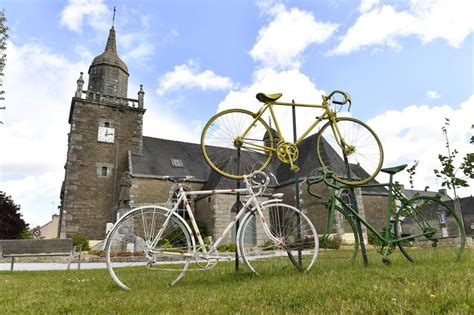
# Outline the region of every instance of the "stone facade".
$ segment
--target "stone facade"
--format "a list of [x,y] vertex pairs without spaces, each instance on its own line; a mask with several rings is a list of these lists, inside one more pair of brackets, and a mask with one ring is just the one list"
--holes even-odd
[[[236,214],[235,210],[236,198],[236,194],[211,194],[202,196],[190,195],[190,206],[197,222],[206,228],[207,234],[202,236],[211,236],[214,241],[220,236]],[[177,184],[162,179],[147,177],[135,177],[133,180],[132,192],[133,206],[148,204],[157,204],[169,208],[173,206],[173,195],[178,188]],[[196,182],[186,182],[182,184],[185,191],[190,191],[201,190],[204,184]],[[235,235],[236,231],[235,226],[231,232],[223,240],[222,244],[235,243]],[[269,199],[269,197],[260,197],[259,199],[264,201]],[[257,231],[257,233],[263,233],[263,231]]]
[[386,211],[388,204],[388,199],[386,195],[369,195],[365,194],[367,195],[363,195],[363,201],[366,221],[379,231],[381,231],[384,227],[387,214]]
[[[70,128],[64,181],[61,193],[60,220],[60,237],[64,238],[80,234],[89,239],[101,239],[105,237],[106,224],[116,222],[120,190],[120,179],[125,171],[130,172],[132,181],[130,207],[146,204],[159,204],[169,208],[173,202],[173,195],[178,188],[177,184],[162,179],[162,175],[194,175],[194,181],[184,182],[185,190],[199,190],[210,185],[213,189],[221,182],[212,180],[213,173],[202,158],[199,146],[194,144],[143,137],[142,132],[144,110],[144,93],[141,86],[137,99],[127,99],[128,83],[128,70],[126,65],[117,54],[115,40],[115,30],[111,28],[105,51],[94,59],[90,67],[88,89],[83,91],[84,80],[81,75],[77,82],[77,89],[72,100],[69,118]],[[233,208],[236,202],[235,194],[223,195],[195,196],[191,198],[191,206],[197,220],[205,226],[208,232],[214,239],[220,236],[235,214]],[[315,225],[318,231],[326,231],[327,211],[323,205],[310,205],[314,200],[307,192],[305,187],[301,187],[301,204],[303,211]],[[374,216],[374,220],[383,222],[384,207],[380,208],[384,197],[370,196],[362,200],[361,191],[356,191],[361,214],[366,208],[369,217]],[[261,199],[266,201],[271,193],[284,193],[283,202],[292,205],[296,205],[294,184],[289,184],[287,180],[285,185],[267,190],[268,196]],[[337,216],[335,233],[342,236],[351,232],[343,219]],[[314,140],[308,139],[302,147],[307,154],[314,152]],[[302,175],[308,174],[316,165],[313,159],[305,159],[312,162],[302,166]],[[323,196],[328,196],[328,189],[320,183],[315,190]],[[235,230],[224,239],[223,243],[235,242]],[[113,135],[105,140],[100,134],[104,131]],[[255,239],[263,233],[256,225]],[[235,185],[232,181],[227,180],[224,186]]]
[[[84,81],[81,74],[75,95],[72,100],[69,118],[70,130],[68,137],[68,149],[65,170],[65,177],[61,194],[60,217],[60,237],[63,238],[81,234],[90,239],[100,239],[105,237],[105,227],[107,222],[115,222],[115,211],[117,206],[121,174],[129,169],[128,160],[129,151],[140,153],[142,144],[143,100],[143,89],[138,92],[139,99],[135,100],[122,97],[127,91],[127,84],[121,82],[128,80],[128,74],[121,69],[116,73],[118,85],[114,86],[113,91],[108,94],[97,82],[88,86],[93,90],[82,91]],[[100,62],[92,63],[89,73],[93,72],[98,66],[101,75],[108,83],[113,83],[113,78],[117,65],[115,43],[115,34],[112,28],[106,48]],[[111,133],[113,137],[106,140],[99,137],[101,129]]]
[[[76,234],[86,235],[90,239],[104,238],[106,229],[97,230],[98,223],[105,226],[106,222],[115,222],[115,209],[120,188],[119,181],[122,173],[128,170],[128,151],[132,150],[136,152],[140,151],[142,122],[144,110],[137,108],[120,105],[96,102],[85,99],[73,98],[73,105],[71,111],[71,127],[68,140],[68,150],[64,188],[64,197],[62,201],[61,222],[61,237],[70,237]],[[115,138],[113,143],[102,142],[98,140],[98,128],[105,123],[115,130]]]

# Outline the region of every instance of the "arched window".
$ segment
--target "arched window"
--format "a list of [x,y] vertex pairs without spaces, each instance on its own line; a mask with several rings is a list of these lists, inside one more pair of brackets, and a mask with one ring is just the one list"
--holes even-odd
[[[183,201],[181,201],[177,209],[177,213],[181,216],[186,220],[189,220],[190,218]],[[172,207],[174,207],[178,200],[180,191],[179,188],[175,190],[172,197]],[[188,199],[188,201],[191,205],[191,200]],[[188,195],[187,198],[189,198]]]

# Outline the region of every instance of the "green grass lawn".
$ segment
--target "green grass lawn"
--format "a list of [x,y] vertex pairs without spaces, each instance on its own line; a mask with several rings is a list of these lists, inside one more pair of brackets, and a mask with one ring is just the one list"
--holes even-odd
[[[348,264],[349,251],[333,250],[321,251],[317,262],[309,274],[301,274],[294,270],[270,270],[261,276],[253,276],[242,264],[239,272],[234,272],[234,263],[221,263],[210,271],[190,271],[178,285],[171,287],[159,279],[155,280],[149,274],[138,287],[130,291],[125,291],[116,286],[106,270],[83,270],[36,272],[0,272],[0,314],[13,313],[21,314],[30,313],[195,313],[205,314],[236,313],[357,313],[366,314],[405,313],[455,313],[474,314],[474,249],[466,250],[460,262],[452,262],[439,255],[417,263],[409,263],[397,252],[391,256],[392,265],[383,265],[379,255],[372,251],[369,252],[369,267],[364,267],[359,256],[355,265]],[[137,269],[137,277],[143,274],[142,269]]]

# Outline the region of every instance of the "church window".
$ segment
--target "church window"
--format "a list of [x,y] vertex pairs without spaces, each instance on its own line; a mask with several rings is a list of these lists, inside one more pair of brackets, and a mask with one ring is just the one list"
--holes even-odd
[[438,213],[439,221],[440,224],[445,224],[446,222],[446,214],[443,210],[443,212]]
[[[178,214],[186,220],[189,220],[190,218],[183,201],[181,201],[178,206],[177,211]],[[180,191],[179,189],[178,189],[174,191],[172,198],[172,207],[174,207],[178,200]],[[188,200],[189,202],[191,201],[189,200]]]
[[105,85],[105,94],[110,95],[115,95],[116,93],[116,85],[106,84]]
[[101,176],[107,176],[108,174],[108,168],[105,166],[104,165],[101,169]]
[[97,162],[95,166],[96,166],[96,175],[99,177],[103,177],[110,178],[113,174],[114,165],[109,163]]
[[98,124],[99,122],[99,127],[101,127],[114,128],[113,121],[112,119],[108,118],[100,118]]
[[184,165],[182,161],[183,160],[177,159],[171,159],[171,163],[173,167],[182,168],[184,167]]

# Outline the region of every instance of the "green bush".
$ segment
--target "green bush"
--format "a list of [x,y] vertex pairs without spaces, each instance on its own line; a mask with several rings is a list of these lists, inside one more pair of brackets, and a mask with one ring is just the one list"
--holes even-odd
[[319,237],[319,248],[334,249],[339,249],[341,245],[342,242],[341,239],[337,238],[333,237],[335,238],[324,237],[323,235],[323,237]]
[[80,245],[82,245],[81,248],[82,251],[87,251],[90,249],[89,245],[89,241],[82,235],[78,234],[73,237],[73,246]]
[[234,243],[231,243],[227,244],[218,246],[217,250],[220,252],[235,252],[236,250],[236,244]]
[[22,230],[22,232],[20,234],[20,239],[32,239],[33,237],[32,230],[30,230],[26,228],[27,229]]

